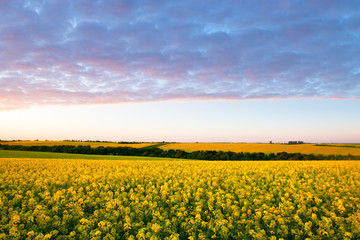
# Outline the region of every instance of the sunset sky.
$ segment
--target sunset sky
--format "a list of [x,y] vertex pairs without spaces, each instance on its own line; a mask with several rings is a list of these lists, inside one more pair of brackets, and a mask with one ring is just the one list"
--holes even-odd
[[310,1],[282,0],[196,1],[184,0],[180,1],[58,0],[1,0],[0,5],[0,139],[36,139],[61,140],[65,139],[131,141],[269,142],[286,142],[290,140],[301,140],[307,142],[360,142],[360,0],[316,0]]

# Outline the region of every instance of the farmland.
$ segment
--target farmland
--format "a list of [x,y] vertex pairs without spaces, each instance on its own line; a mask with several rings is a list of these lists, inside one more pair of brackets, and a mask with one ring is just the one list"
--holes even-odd
[[150,161],[151,160],[165,160],[172,161],[175,159],[169,158],[142,157],[136,156],[120,156],[100,155],[78,154],[60,153],[46,152],[42,152],[22,151],[4,150],[0,150],[0,159],[3,158],[28,158],[51,159],[78,159],[107,160],[138,160],[136,161],[142,160],[146,161],[146,160]]
[[111,142],[81,141],[4,141],[1,143],[6,144],[13,145],[34,146],[52,146],[59,145],[80,146],[84,146],[84,145],[92,147],[127,147],[140,148],[147,147],[155,144],[153,143],[126,143]]
[[329,144],[325,145],[315,144],[298,144],[294,145],[282,144],[275,144],[253,143],[171,143],[159,147],[164,150],[175,149],[184,150],[189,152],[202,150],[217,151],[247,152],[254,152],[275,153],[284,152],[293,153],[312,154],[335,155],[360,155],[360,144],[354,144],[351,145],[347,144]]
[[354,156],[360,156],[360,144],[298,144],[294,145],[282,144],[248,143],[160,143],[126,143],[128,144],[113,142],[104,142],[58,141],[5,141],[0,143],[3,144],[29,146],[53,146],[57,145],[80,146],[89,146],[93,148],[100,147],[121,147],[142,148],[157,147],[163,150],[183,150],[188,152],[201,151],[221,151],[225,152],[230,151],[238,153],[243,152],[256,153],[254,152],[273,153],[278,153],[283,152],[292,153],[311,154],[334,155],[346,155],[350,154]]
[[324,161],[312,162],[308,161],[224,162],[195,161],[121,160],[49,159],[18,158],[1,158],[0,163],[0,239],[282,239],[360,239],[360,161]]

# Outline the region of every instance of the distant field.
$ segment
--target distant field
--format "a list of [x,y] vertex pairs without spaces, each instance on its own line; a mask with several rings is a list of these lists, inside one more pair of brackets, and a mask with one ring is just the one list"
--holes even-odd
[[158,143],[132,143],[126,144],[114,142],[90,142],[70,141],[11,141],[7,142],[0,142],[0,144],[16,145],[33,146],[41,146],[46,145],[44,146],[64,145],[68,145],[77,146],[81,145],[85,146],[98,147],[102,146],[105,147],[126,147],[141,148],[146,147],[157,144]]
[[273,153],[284,152],[293,153],[312,154],[335,155],[346,155],[350,154],[355,156],[360,156],[360,144],[300,144],[296,145],[280,144],[249,143],[167,143],[133,143],[127,144],[112,142],[89,142],[67,141],[11,141],[9,142],[0,142],[0,144],[32,146],[40,146],[44,145],[48,146],[61,145],[71,145],[76,146],[80,145],[87,146],[94,148],[102,146],[105,147],[121,147],[144,148],[152,146],[165,150],[176,149],[183,150],[188,152],[205,150],[214,151],[218,151],[247,152],[256,152]]
[[336,155],[360,155],[360,145],[356,144],[351,145],[347,144],[329,144],[325,146],[316,146],[316,144],[300,144],[296,145],[280,144],[272,144],[250,143],[170,143],[159,147],[164,150],[177,149],[187,151],[189,152],[194,151],[206,150],[213,151],[222,151],[245,152],[255,152],[274,153],[283,152],[294,153],[313,154]]
[[176,160],[178,161],[183,159],[165,158],[148,157],[132,156],[120,156],[98,155],[75,154],[63,153],[41,152],[24,151],[2,150],[0,150],[0,159],[3,158],[33,158],[56,159],[81,159],[104,160],[160,160],[165,160],[172,161]]

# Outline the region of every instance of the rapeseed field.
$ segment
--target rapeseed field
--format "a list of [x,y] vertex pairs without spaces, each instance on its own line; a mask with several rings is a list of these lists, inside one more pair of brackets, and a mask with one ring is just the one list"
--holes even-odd
[[275,153],[284,152],[293,153],[312,154],[335,155],[360,155],[360,145],[358,144],[349,145],[345,144],[329,144],[325,145],[309,144],[276,144],[254,143],[170,143],[159,147],[164,150],[175,149],[183,150],[188,152],[205,150],[212,151],[218,151],[247,152],[254,152]]
[[295,145],[287,144],[278,144],[256,143],[161,143],[159,146],[159,143],[130,143],[104,142],[58,141],[4,141],[0,144],[30,146],[46,146],[65,145],[78,146],[80,145],[85,146],[89,146],[93,148],[101,147],[122,147],[143,148],[155,146],[163,150],[183,150],[188,152],[197,151],[221,151],[225,152],[229,151],[236,152],[247,152],[254,153],[252,152],[274,153],[284,152],[291,153],[312,154],[333,155],[346,155],[350,154],[355,156],[360,154],[360,144],[293,144]]
[[54,159],[12,159],[0,159],[0,239],[360,239],[360,162],[352,161],[325,161],[227,162],[189,161],[126,161],[104,160]]
[[48,146],[63,145],[78,146],[80,145],[85,146],[89,146],[94,148],[102,146],[103,147],[126,147],[141,148],[150,146],[156,144],[154,143],[131,143],[127,144],[114,142],[99,142],[79,141],[3,141],[2,144],[14,145],[31,146]]

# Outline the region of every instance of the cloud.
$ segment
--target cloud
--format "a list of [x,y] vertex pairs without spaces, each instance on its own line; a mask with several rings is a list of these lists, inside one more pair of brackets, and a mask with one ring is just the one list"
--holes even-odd
[[220,99],[317,98],[359,98],[360,94],[360,4],[356,1],[341,1],[330,3],[326,1],[243,1],[183,1],[179,2],[149,1],[54,1],[17,0],[0,2],[0,110],[46,104],[81,104],[160,101],[175,99]]

